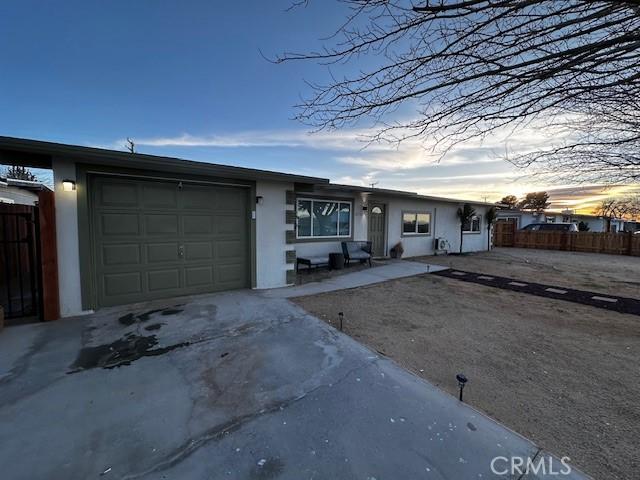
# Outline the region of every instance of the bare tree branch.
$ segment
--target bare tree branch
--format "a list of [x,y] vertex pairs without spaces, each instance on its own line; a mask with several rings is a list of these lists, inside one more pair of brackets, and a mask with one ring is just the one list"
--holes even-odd
[[[542,118],[547,124],[547,130],[563,129],[572,131],[564,143],[545,151],[510,158],[516,165],[533,168],[537,173],[566,171],[577,181],[604,181],[614,183],[636,181],[640,178],[639,152],[640,118],[640,0],[425,0],[419,5],[410,0],[341,0],[352,9],[348,18],[317,52],[284,54],[275,61],[315,61],[331,65],[331,79],[325,83],[311,83],[311,95],[298,106],[297,119],[318,129],[344,128],[365,120],[378,128],[374,141],[400,142],[409,138],[420,138],[438,145],[444,152],[453,145],[507,127],[520,128]],[[397,114],[398,108],[409,106],[415,113],[407,119]]]

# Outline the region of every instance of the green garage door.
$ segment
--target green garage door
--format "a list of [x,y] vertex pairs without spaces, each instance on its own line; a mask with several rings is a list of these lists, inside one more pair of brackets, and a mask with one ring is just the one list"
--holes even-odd
[[96,297],[98,306],[110,306],[167,297],[249,287],[250,282],[248,195],[247,188],[164,181],[138,180],[104,176],[91,177],[90,190],[90,211]]

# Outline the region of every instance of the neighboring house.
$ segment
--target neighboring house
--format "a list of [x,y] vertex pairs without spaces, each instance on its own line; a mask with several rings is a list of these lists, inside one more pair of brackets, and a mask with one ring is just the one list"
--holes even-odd
[[546,213],[542,212],[534,212],[517,209],[498,209],[496,212],[496,221],[510,221],[515,223],[517,229],[521,229],[532,223],[547,223]]
[[[263,289],[294,284],[296,257],[340,252],[342,240],[372,240],[375,255],[384,257],[399,240],[403,242],[406,257],[434,253],[436,238],[444,238],[444,250],[459,250],[460,226],[456,213],[463,201],[419,195],[409,192],[331,184],[327,179],[184,160],[172,158],[4,137],[0,137],[0,162],[53,169],[60,307],[63,317],[102,307],[177,296],[243,288]],[[492,204],[472,202],[478,214],[465,228],[463,251],[487,250],[485,214]]]
[[[577,214],[572,211],[554,212],[545,212],[539,213],[526,211],[515,209],[501,209],[497,211],[497,221],[514,221],[519,229],[521,229],[532,223],[572,223],[578,225],[581,221],[587,224],[590,232],[607,232],[607,219],[603,217],[593,215]],[[623,231],[625,222],[623,219],[611,219],[611,232],[618,232]]]
[[12,179],[0,178],[0,203],[6,203],[32,206],[37,204],[38,198],[37,191],[47,187],[39,182],[28,181]]

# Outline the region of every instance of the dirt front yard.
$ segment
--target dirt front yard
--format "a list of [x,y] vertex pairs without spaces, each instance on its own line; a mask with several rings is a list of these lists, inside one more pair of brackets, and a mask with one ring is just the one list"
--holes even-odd
[[[335,325],[338,311],[344,312],[345,332],[452,394],[457,395],[456,373],[464,372],[470,380],[465,392],[465,401],[559,456],[570,456],[574,465],[596,478],[635,479],[639,470],[638,447],[640,443],[640,317],[621,314],[591,307],[473,284],[426,274],[376,285],[295,299],[297,303],[313,314]],[[572,266],[558,264],[544,257],[550,252],[526,251],[528,261],[510,252],[496,252],[494,261],[478,256],[431,258],[434,264],[448,258],[458,268],[532,280],[531,272],[541,275],[534,280],[561,285],[563,278],[577,288],[584,288],[633,296],[630,284],[640,279],[630,273],[640,271],[640,259],[629,265],[622,259],[618,265],[599,274],[589,267],[580,274],[580,259]],[[628,268],[627,273],[618,274],[618,268]],[[608,265],[609,256],[598,261]]]

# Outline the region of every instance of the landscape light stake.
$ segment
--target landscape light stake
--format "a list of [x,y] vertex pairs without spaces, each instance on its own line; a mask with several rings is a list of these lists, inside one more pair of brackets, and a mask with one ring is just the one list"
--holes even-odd
[[343,331],[343,322],[344,316],[343,312],[339,312],[338,314],[339,320],[339,330],[342,331]]
[[459,394],[459,399],[462,403],[463,399],[463,390],[468,380],[466,376],[464,374],[460,373],[456,375],[456,377],[460,389]]

